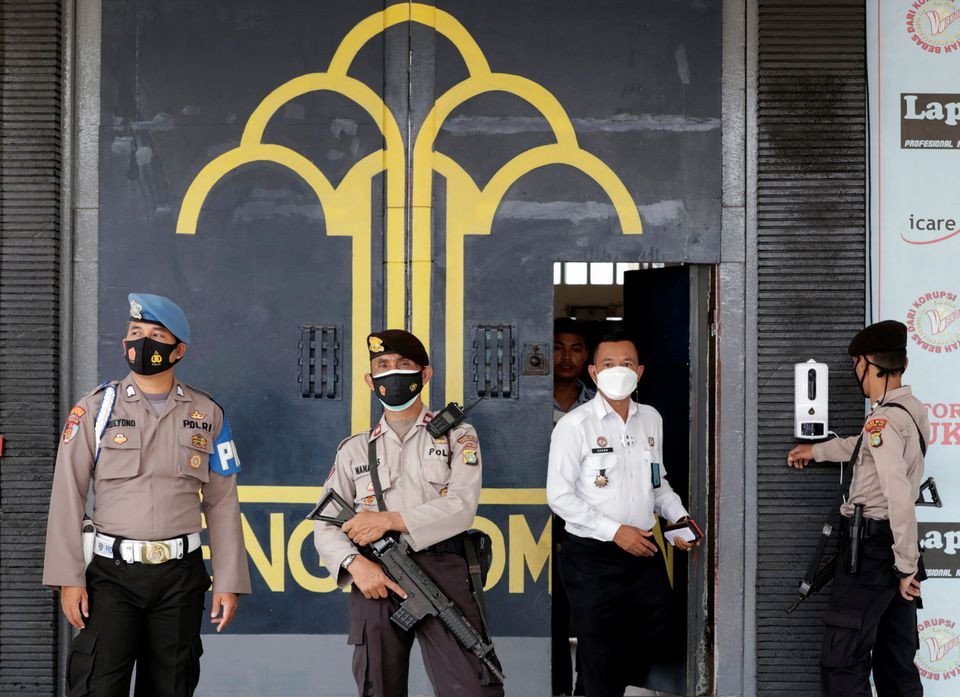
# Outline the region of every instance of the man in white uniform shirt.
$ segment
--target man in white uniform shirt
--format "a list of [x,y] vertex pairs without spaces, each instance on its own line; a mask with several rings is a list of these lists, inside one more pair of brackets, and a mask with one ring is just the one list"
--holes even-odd
[[[595,398],[564,416],[553,430],[548,466],[547,497],[552,511],[566,521],[567,535],[560,548],[559,575],[568,595],[578,635],[581,671],[587,697],[622,697],[629,681],[662,638],[669,615],[671,591],[664,563],[652,533],[657,514],[672,523],[689,517],[685,507],[668,482],[662,460],[662,418],[653,407],[636,403],[630,398],[643,371],[634,342],[621,336],[607,336],[599,342],[588,370],[599,389]],[[686,551],[692,545],[678,538],[675,546]]]

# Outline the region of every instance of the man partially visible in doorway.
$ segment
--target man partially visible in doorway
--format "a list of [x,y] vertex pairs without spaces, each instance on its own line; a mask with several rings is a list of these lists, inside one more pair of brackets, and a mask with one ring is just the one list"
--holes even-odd
[[[560,547],[559,572],[568,597],[577,631],[580,668],[587,697],[622,697],[632,675],[650,660],[662,642],[672,600],[666,569],[652,531],[659,515],[672,523],[689,518],[680,498],[668,483],[663,465],[663,419],[653,407],[636,403],[631,399],[643,370],[634,341],[613,334],[599,341],[589,371],[600,392],[587,404],[564,416],[553,430],[548,466],[547,499],[552,510],[566,521],[566,536]],[[675,545],[687,551],[691,544],[677,537]]]
[[578,321],[568,318],[556,318],[554,322],[553,364],[554,368],[553,380],[554,384],[554,404],[553,419],[556,424],[563,415],[575,408],[590,401],[595,396],[595,391],[589,387],[580,379],[589,355],[584,331]]

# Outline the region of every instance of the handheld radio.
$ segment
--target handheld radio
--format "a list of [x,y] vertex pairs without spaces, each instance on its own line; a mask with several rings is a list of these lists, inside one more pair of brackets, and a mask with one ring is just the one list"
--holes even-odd
[[432,437],[438,439],[444,436],[451,430],[463,422],[467,414],[478,404],[484,399],[481,397],[472,404],[464,408],[459,405],[455,402],[450,402],[441,410],[434,415],[430,422],[426,424],[426,428]]

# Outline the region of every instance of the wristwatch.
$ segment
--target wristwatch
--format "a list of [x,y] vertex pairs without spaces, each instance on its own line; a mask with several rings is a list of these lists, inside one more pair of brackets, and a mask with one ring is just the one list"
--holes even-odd
[[348,568],[356,558],[358,555],[355,553],[348,555],[341,563],[341,568],[348,571]]

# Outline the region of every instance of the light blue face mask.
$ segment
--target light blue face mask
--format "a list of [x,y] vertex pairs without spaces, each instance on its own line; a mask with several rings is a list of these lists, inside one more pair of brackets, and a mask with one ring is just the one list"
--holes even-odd
[[402,411],[412,405],[416,401],[419,396],[419,393],[407,402],[401,405],[396,406],[390,405],[385,402],[381,399],[380,401],[383,406],[386,410],[397,412]]

